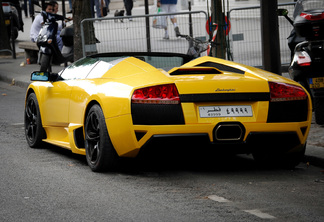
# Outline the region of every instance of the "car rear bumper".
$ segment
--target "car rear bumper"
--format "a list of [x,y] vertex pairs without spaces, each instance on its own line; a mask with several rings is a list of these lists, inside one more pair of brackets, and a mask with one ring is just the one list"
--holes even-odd
[[[231,150],[236,153],[250,153],[256,150],[262,149],[267,150],[272,150],[275,152],[288,152],[306,143],[307,136],[309,131],[310,125],[310,121],[289,123],[262,123],[240,122],[220,122],[216,124],[196,124],[174,125],[129,125],[126,128],[124,124],[129,123],[131,118],[128,114],[114,118],[106,119],[106,123],[108,127],[108,131],[113,144],[118,154],[125,157],[133,157],[137,156],[140,150],[143,150],[165,141],[165,144],[179,144],[179,148],[187,143],[194,144],[200,148],[205,145],[207,146],[211,145],[220,149],[227,150]],[[238,137],[239,133],[235,132],[233,136],[225,137],[223,136],[219,139],[216,134],[216,129],[221,124],[237,125],[242,127],[242,136]]]

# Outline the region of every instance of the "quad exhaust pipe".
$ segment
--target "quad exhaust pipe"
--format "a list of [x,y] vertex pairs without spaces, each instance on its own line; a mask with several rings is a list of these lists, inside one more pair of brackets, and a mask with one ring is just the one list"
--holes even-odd
[[244,136],[245,130],[244,126],[240,123],[219,123],[215,128],[214,132],[214,136],[216,141],[231,141],[235,142],[240,141],[242,140]]

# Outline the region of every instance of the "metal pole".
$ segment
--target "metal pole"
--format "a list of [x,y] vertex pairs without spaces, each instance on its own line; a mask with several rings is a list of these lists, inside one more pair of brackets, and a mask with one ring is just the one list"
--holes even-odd
[[[189,34],[192,38],[193,36],[193,32],[192,21],[192,17],[191,12],[189,15]],[[191,0],[189,0],[188,3],[188,7],[189,13],[191,10]],[[193,46],[193,42],[191,39],[189,42],[189,47],[192,47]]]
[[[150,38],[151,40],[150,33],[150,21],[149,17],[147,17],[145,18],[146,26],[146,34],[147,48],[147,52],[151,52],[151,47]],[[145,15],[148,15],[149,14],[148,1],[149,0],[145,0]]]
[[65,0],[62,0],[62,13],[65,18],[66,15],[65,4]]
[[46,10],[45,5],[45,0],[41,0],[41,7],[44,12]]
[[268,71],[281,75],[281,69],[280,48],[279,36],[278,21],[277,11],[278,5],[278,1],[276,0],[271,1],[261,0],[261,24],[262,46],[262,54],[263,68]]
[[11,14],[10,17],[10,23],[11,29],[10,27],[11,33],[10,33],[12,44],[12,55],[13,59],[16,59],[16,57],[15,42],[13,28],[13,21],[12,17],[13,18]]

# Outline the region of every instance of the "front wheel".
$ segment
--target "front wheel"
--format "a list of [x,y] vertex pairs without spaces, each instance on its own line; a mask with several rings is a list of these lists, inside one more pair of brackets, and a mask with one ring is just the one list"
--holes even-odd
[[88,164],[92,171],[96,172],[103,171],[114,171],[117,167],[119,157],[114,148],[110,139],[107,129],[105,121],[104,115],[100,106],[98,105],[93,105],[90,109],[86,118],[85,125],[85,137],[86,159]]
[[51,57],[51,55],[45,54],[41,54],[40,67],[40,71],[44,72],[47,71],[51,71],[50,63]]
[[11,33],[12,31],[11,36],[13,39],[14,40],[16,40],[18,37],[18,32],[19,32],[18,28],[14,26],[15,27],[12,27]]
[[41,145],[42,141],[46,136],[46,134],[44,128],[42,127],[42,123],[39,108],[38,102],[35,94],[33,93],[32,93],[28,96],[25,107],[24,118],[25,134],[28,145],[33,148],[37,147]]

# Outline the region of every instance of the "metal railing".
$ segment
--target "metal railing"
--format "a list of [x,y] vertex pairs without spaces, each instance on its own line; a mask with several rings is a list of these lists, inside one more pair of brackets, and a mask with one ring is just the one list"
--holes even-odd
[[[83,56],[95,53],[112,52],[130,52],[134,51],[141,52],[147,51],[150,52],[168,52],[187,53],[190,43],[182,38],[176,38],[172,24],[168,18],[168,27],[170,40],[163,40],[164,33],[164,29],[156,29],[152,27],[153,19],[157,16],[166,16],[175,15],[177,18],[177,24],[179,25],[180,33],[190,35],[196,38],[205,39],[209,38],[206,29],[207,14],[203,11],[190,11],[186,12],[163,14],[155,14],[135,16],[124,16],[121,23],[120,18],[113,17],[103,18],[94,18],[84,19],[81,23],[81,33],[83,52]],[[260,6],[236,8],[229,11],[227,15],[231,23],[231,29],[228,36],[230,51],[228,58],[236,62],[257,67],[262,67],[262,42],[261,35]],[[281,61],[282,65],[289,65],[291,58],[287,39],[293,27],[284,17],[278,17],[280,40],[280,47]],[[295,2],[287,3],[278,4],[278,8],[287,8],[291,18],[293,13]],[[93,38],[86,39],[85,32],[92,32]],[[192,27],[192,33],[189,31]]]
[[[233,61],[241,63],[252,66],[262,67],[262,54],[261,25],[260,6],[256,6],[254,7],[235,8],[228,11],[227,15],[231,22],[231,30],[228,37],[229,39],[231,55],[229,56]],[[291,59],[290,54],[290,50],[288,46],[288,42],[287,38],[290,34],[293,27],[291,25],[284,17],[279,17],[278,20],[279,25],[280,45],[281,64],[285,65],[289,64]],[[291,2],[292,3],[286,3],[278,4],[278,8],[284,8],[288,9],[289,13],[288,17],[292,17],[293,12],[295,3]]]
[[83,52],[83,56],[95,53],[114,52],[165,52],[186,53],[190,45],[186,39],[176,37],[173,26],[169,18],[167,18],[168,30],[170,39],[163,39],[164,33],[164,29],[157,29],[152,27],[154,17],[175,15],[177,19],[177,23],[181,34],[191,35],[193,37],[208,39],[208,35],[205,26],[207,19],[207,14],[203,11],[192,11],[190,12],[171,13],[159,14],[155,14],[135,16],[114,17],[102,18],[91,18],[82,20],[81,25],[81,35]]

